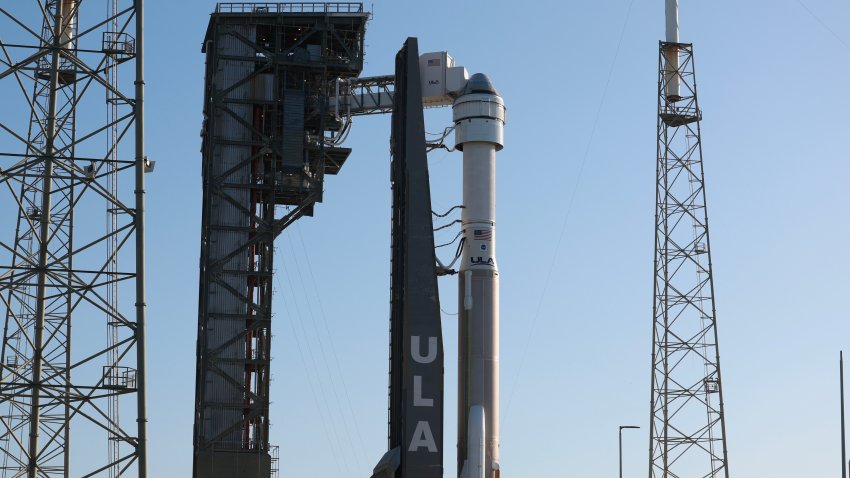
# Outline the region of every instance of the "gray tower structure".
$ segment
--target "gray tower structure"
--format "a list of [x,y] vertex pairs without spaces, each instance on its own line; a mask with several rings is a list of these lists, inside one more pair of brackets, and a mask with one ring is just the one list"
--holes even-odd
[[0,477],[146,476],[144,226],[144,173],[151,169],[144,155],[143,92],[143,2],[139,0],[43,0],[30,2],[5,2],[0,13],[0,95],[5,103],[0,118],[0,210],[6,220],[0,231],[0,313],[3,323],[0,351]]
[[268,477],[273,473],[275,448],[269,445],[269,379],[272,315],[273,240],[299,217],[312,215],[315,203],[321,202],[325,174],[337,174],[351,150],[337,146],[349,124],[337,112],[330,101],[342,81],[357,77],[362,70],[365,28],[369,15],[360,3],[220,3],[212,15],[203,48],[206,58],[206,75],[202,155],[203,189],[194,439],[194,474],[195,478]]
[[649,466],[649,478],[729,478],[727,455],[713,281],[700,132],[701,111],[698,104],[692,45],[675,42],[661,42],[659,59],[655,264]]

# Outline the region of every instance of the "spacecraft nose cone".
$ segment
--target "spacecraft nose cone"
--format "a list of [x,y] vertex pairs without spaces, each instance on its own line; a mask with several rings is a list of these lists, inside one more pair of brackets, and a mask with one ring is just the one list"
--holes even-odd
[[492,94],[498,96],[500,96],[498,92],[487,75],[480,73],[476,73],[471,76],[464,87],[461,92],[461,96],[468,94]]

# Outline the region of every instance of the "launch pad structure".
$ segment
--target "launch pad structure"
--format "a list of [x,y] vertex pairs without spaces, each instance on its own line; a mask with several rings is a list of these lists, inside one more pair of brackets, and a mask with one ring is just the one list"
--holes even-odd
[[203,205],[194,442],[194,477],[270,476],[275,474],[275,448],[269,442],[269,379],[274,239],[298,218],[311,215],[322,196],[325,174],[337,174],[352,150],[341,146],[356,115],[393,113],[391,175],[393,192],[388,451],[374,469],[373,477],[432,478],[443,476],[443,351],[436,277],[450,271],[436,259],[422,106],[453,106],[457,149],[464,151],[464,201],[458,258],[463,260],[460,298],[465,310],[461,325],[460,387],[465,391],[460,403],[458,440],[464,440],[459,466],[466,477],[498,477],[498,277],[495,261],[495,152],[503,146],[504,103],[485,75],[470,75],[445,52],[419,54],[417,39],[409,38],[396,58],[396,75],[361,78],[365,29],[369,16],[360,3],[221,3],[211,17],[203,50],[207,54],[203,138]]
[[368,16],[360,3],[312,3],[266,4],[220,3],[212,15],[203,48],[206,58],[203,140],[203,200],[194,433],[194,477],[203,478],[242,476],[271,476],[276,450],[269,443],[269,374],[272,318],[272,287],[274,239],[298,218],[313,215],[315,204],[322,201],[325,174],[337,174],[351,151],[336,144],[347,127],[328,107],[338,79],[354,78],[362,71],[365,27]]
[[[373,471],[373,478],[439,478],[443,471],[443,349],[436,276],[459,272],[458,469],[461,478],[499,478],[499,276],[495,256],[495,156],[504,144],[505,103],[485,74],[470,75],[445,52],[419,54],[417,39],[409,38],[397,57],[395,75],[361,78],[368,14],[361,3],[295,3],[219,3],[211,16],[202,51],[206,54],[202,156],[203,189],[193,464],[194,478],[276,476],[277,449],[269,441],[269,387],[275,238],[302,216],[312,216],[323,195],[325,176],[338,174],[352,151],[342,146],[355,115],[393,113],[391,181],[393,190],[388,449]],[[0,210],[15,226],[0,231],[0,310],[3,322],[0,350],[0,477],[147,476],[146,432],[144,176],[154,168],[144,152],[143,0],[103,0],[99,13],[83,0],[39,0],[0,7],[0,93],[9,101],[0,115]],[[667,39],[659,44],[655,256],[649,478],[692,476],[729,478],[726,435],[702,153],[699,110],[692,45],[678,41],[678,1],[667,0]],[[452,105],[456,148],[463,152],[464,183],[458,272],[436,260],[422,107]],[[100,442],[106,452],[97,464],[77,460],[76,452]]]
[[[445,51],[420,55],[415,37],[408,39],[398,56],[396,74],[362,79],[365,28],[369,15],[360,3],[301,3],[220,3],[212,15],[202,49],[206,56],[202,158],[203,188],[193,467],[195,477],[275,476],[276,448],[269,443],[269,395],[274,239],[299,218],[312,215],[323,194],[325,176],[337,174],[352,151],[342,146],[356,115],[393,113],[392,152],[393,213],[388,461],[382,460],[374,475],[413,478],[442,476],[443,364],[436,276],[452,272],[435,258],[426,151],[422,106],[455,106],[456,148],[464,150],[465,178],[486,177],[483,187],[464,181],[476,203],[463,216],[462,243],[477,253],[458,251],[466,281],[460,296],[469,317],[464,335],[461,385],[466,391],[459,429],[469,420],[469,469],[465,476],[498,476],[498,389],[496,356],[498,289],[481,283],[495,284],[494,175],[495,150],[501,148],[505,106],[485,75],[469,76]],[[36,14],[0,7],[3,32],[18,28],[21,41],[0,43],[0,92],[19,94],[17,106],[0,117],[0,139],[16,147],[0,152],[0,181],[6,185],[17,226],[0,240],[0,290],[4,320],[0,366],[0,477],[146,476],[144,176],[154,165],[144,156],[142,0],[105,0],[102,18],[78,0],[40,0]],[[106,461],[93,467],[74,461],[82,436],[90,449],[102,435]],[[468,322],[487,326],[484,351]],[[468,371],[492,375],[485,385]],[[137,423],[133,432],[126,425],[128,417]],[[8,121],[22,110],[28,117]],[[37,17],[41,28],[26,25]],[[484,452],[485,424],[490,436]]]

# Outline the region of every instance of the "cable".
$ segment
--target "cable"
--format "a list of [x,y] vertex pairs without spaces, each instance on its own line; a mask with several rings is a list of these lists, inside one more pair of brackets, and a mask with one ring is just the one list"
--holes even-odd
[[[358,469],[362,469],[363,466],[360,460],[360,455],[356,453],[355,443],[351,435],[349,423],[346,416],[347,414],[343,409],[336,382],[336,378],[331,370],[327,357],[331,355],[336,358],[336,352],[331,340],[330,346],[331,350],[330,354],[326,349],[326,346],[316,320],[311,303],[311,299],[307,293],[304,277],[298,257],[300,254],[303,258],[308,256],[306,249],[305,247],[301,254],[295,252],[295,244],[290,234],[286,234],[292,253],[292,257],[299,282],[303,291],[303,297],[306,303],[306,308],[308,316],[311,321],[319,347],[318,351],[328,377],[330,381],[329,387],[338,412],[340,416],[343,430],[343,434],[347,440],[349,449],[353,455]],[[330,341],[330,333],[325,320],[325,331]],[[288,281],[291,274],[285,274]],[[318,367],[313,371],[318,373]],[[318,302],[322,303],[320,297]],[[364,443],[361,438],[360,443]],[[316,296],[319,297],[317,291]],[[340,384],[344,388],[344,384]]]
[[444,229],[445,229],[455,224],[461,223],[463,221],[459,220],[455,220],[451,222],[442,226],[440,226],[434,229],[434,232]]
[[352,122],[350,117],[346,117],[344,124],[338,134],[332,138],[323,138],[326,145],[332,146],[336,146],[344,143],[347,139],[350,133],[351,129]]
[[452,313],[450,313],[446,311],[441,307],[440,308],[441,312],[445,314],[446,315],[453,316],[457,316],[458,314],[458,312]]
[[629,0],[627,10],[616,48],[606,81],[587,144],[576,179],[569,197],[565,214],[553,257],[549,264],[549,268],[531,324],[518,368],[506,403],[503,422],[506,421],[510,407],[528,351],[533,334],[552,276],[557,258],[564,236],[578,187],[580,183],[599,122],[615,67],[620,51],[634,2],[634,0]]
[[448,147],[444,142],[445,138],[455,129],[455,126],[451,126],[444,129],[443,133],[426,133],[426,135],[439,136],[439,138],[432,141],[426,141],[426,147],[427,153],[437,149],[445,149],[449,152],[455,151],[455,148]]
[[446,127],[441,133],[432,133],[426,132],[426,135],[436,136],[440,136],[440,139],[436,141],[441,141],[447,137],[455,128],[454,124],[453,126]]
[[456,205],[443,214],[440,214],[433,211],[432,212],[433,215],[440,218],[443,218],[447,216],[453,211],[456,209],[462,209],[466,207],[462,205]]
[[455,254],[455,261],[462,253],[463,247],[465,243],[465,237],[462,237]]
[[[362,445],[366,443],[363,439],[357,418],[357,414],[354,409],[348,387],[345,380],[345,375],[342,371],[339,358],[336,351],[337,350],[331,334],[323,304],[320,297],[318,285],[313,273],[313,269],[302,233],[300,227],[295,229],[297,232],[307,266],[307,268],[315,296],[316,296],[319,307],[320,316],[331,347],[331,353],[339,378],[347,405],[354,423],[356,434],[360,444]],[[360,450],[367,462],[369,458],[361,446]]]
[[426,146],[426,152],[431,152],[435,150],[442,149],[444,149],[448,152],[453,152],[457,149],[451,148],[445,145],[445,143],[427,143]]
[[435,246],[435,249],[445,247],[452,244],[460,238],[461,234],[462,236],[463,231],[459,231],[454,238],[454,239],[449,242],[445,243]]
[[822,20],[807,6],[800,0],[795,0],[802,8],[808,12],[810,16],[816,20],[819,23],[830,33],[846,48],[850,51],[850,46],[833,30]]
[[[335,440],[332,440],[325,417],[324,411],[320,405],[320,398],[324,399],[324,393],[317,393],[312,378],[311,369],[308,365],[298,332],[295,326],[295,319],[300,313],[293,314],[288,299],[283,299],[282,301],[287,315],[288,321],[292,329],[292,336],[295,340],[305,377],[308,383],[310,391],[324,431],[330,453],[333,457],[333,461],[337,468],[338,472],[342,473],[342,469],[339,458],[342,455],[336,453],[335,449],[338,444]],[[274,280],[280,287],[282,284],[280,274],[274,274]],[[294,290],[291,290],[292,297],[295,297]],[[326,402],[324,407],[327,408]]]

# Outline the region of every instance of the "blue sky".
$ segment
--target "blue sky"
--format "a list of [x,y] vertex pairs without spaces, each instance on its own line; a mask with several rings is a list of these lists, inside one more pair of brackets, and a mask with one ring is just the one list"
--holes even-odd
[[[375,12],[367,32],[366,76],[392,73],[394,55],[407,36],[418,36],[421,51],[447,50],[471,72],[487,72],[509,107],[505,149],[498,156],[498,214],[502,336],[502,468],[507,476],[617,476],[617,425],[641,425],[624,436],[626,477],[645,476],[647,465],[651,332],[657,43],[663,34],[662,0],[600,0],[588,2],[429,1],[380,0],[366,5]],[[701,106],[703,142],[726,407],[730,469],[733,476],[811,477],[836,475],[839,461],[837,357],[849,345],[850,250],[849,191],[850,112],[850,5],[836,0],[770,0],[697,2],[681,0],[682,41],[694,43]],[[281,476],[364,477],[385,451],[389,273],[389,117],[357,118],[347,145],[355,150],[339,176],[327,179],[324,202],[277,241],[272,400],[272,441],[280,447]],[[147,151],[158,167],[148,178],[149,429],[151,477],[191,476],[201,186],[199,151],[204,64],[200,48],[213,1],[147,2]],[[456,281],[447,277],[440,282],[446,347],[446,476],[454,476]],[[436,152],[430,158],[434,210],[445,210],[460,201],[460,153]],[[440,131],[450,123],[450,110],[431,110],[426,114],[427,131]]]

